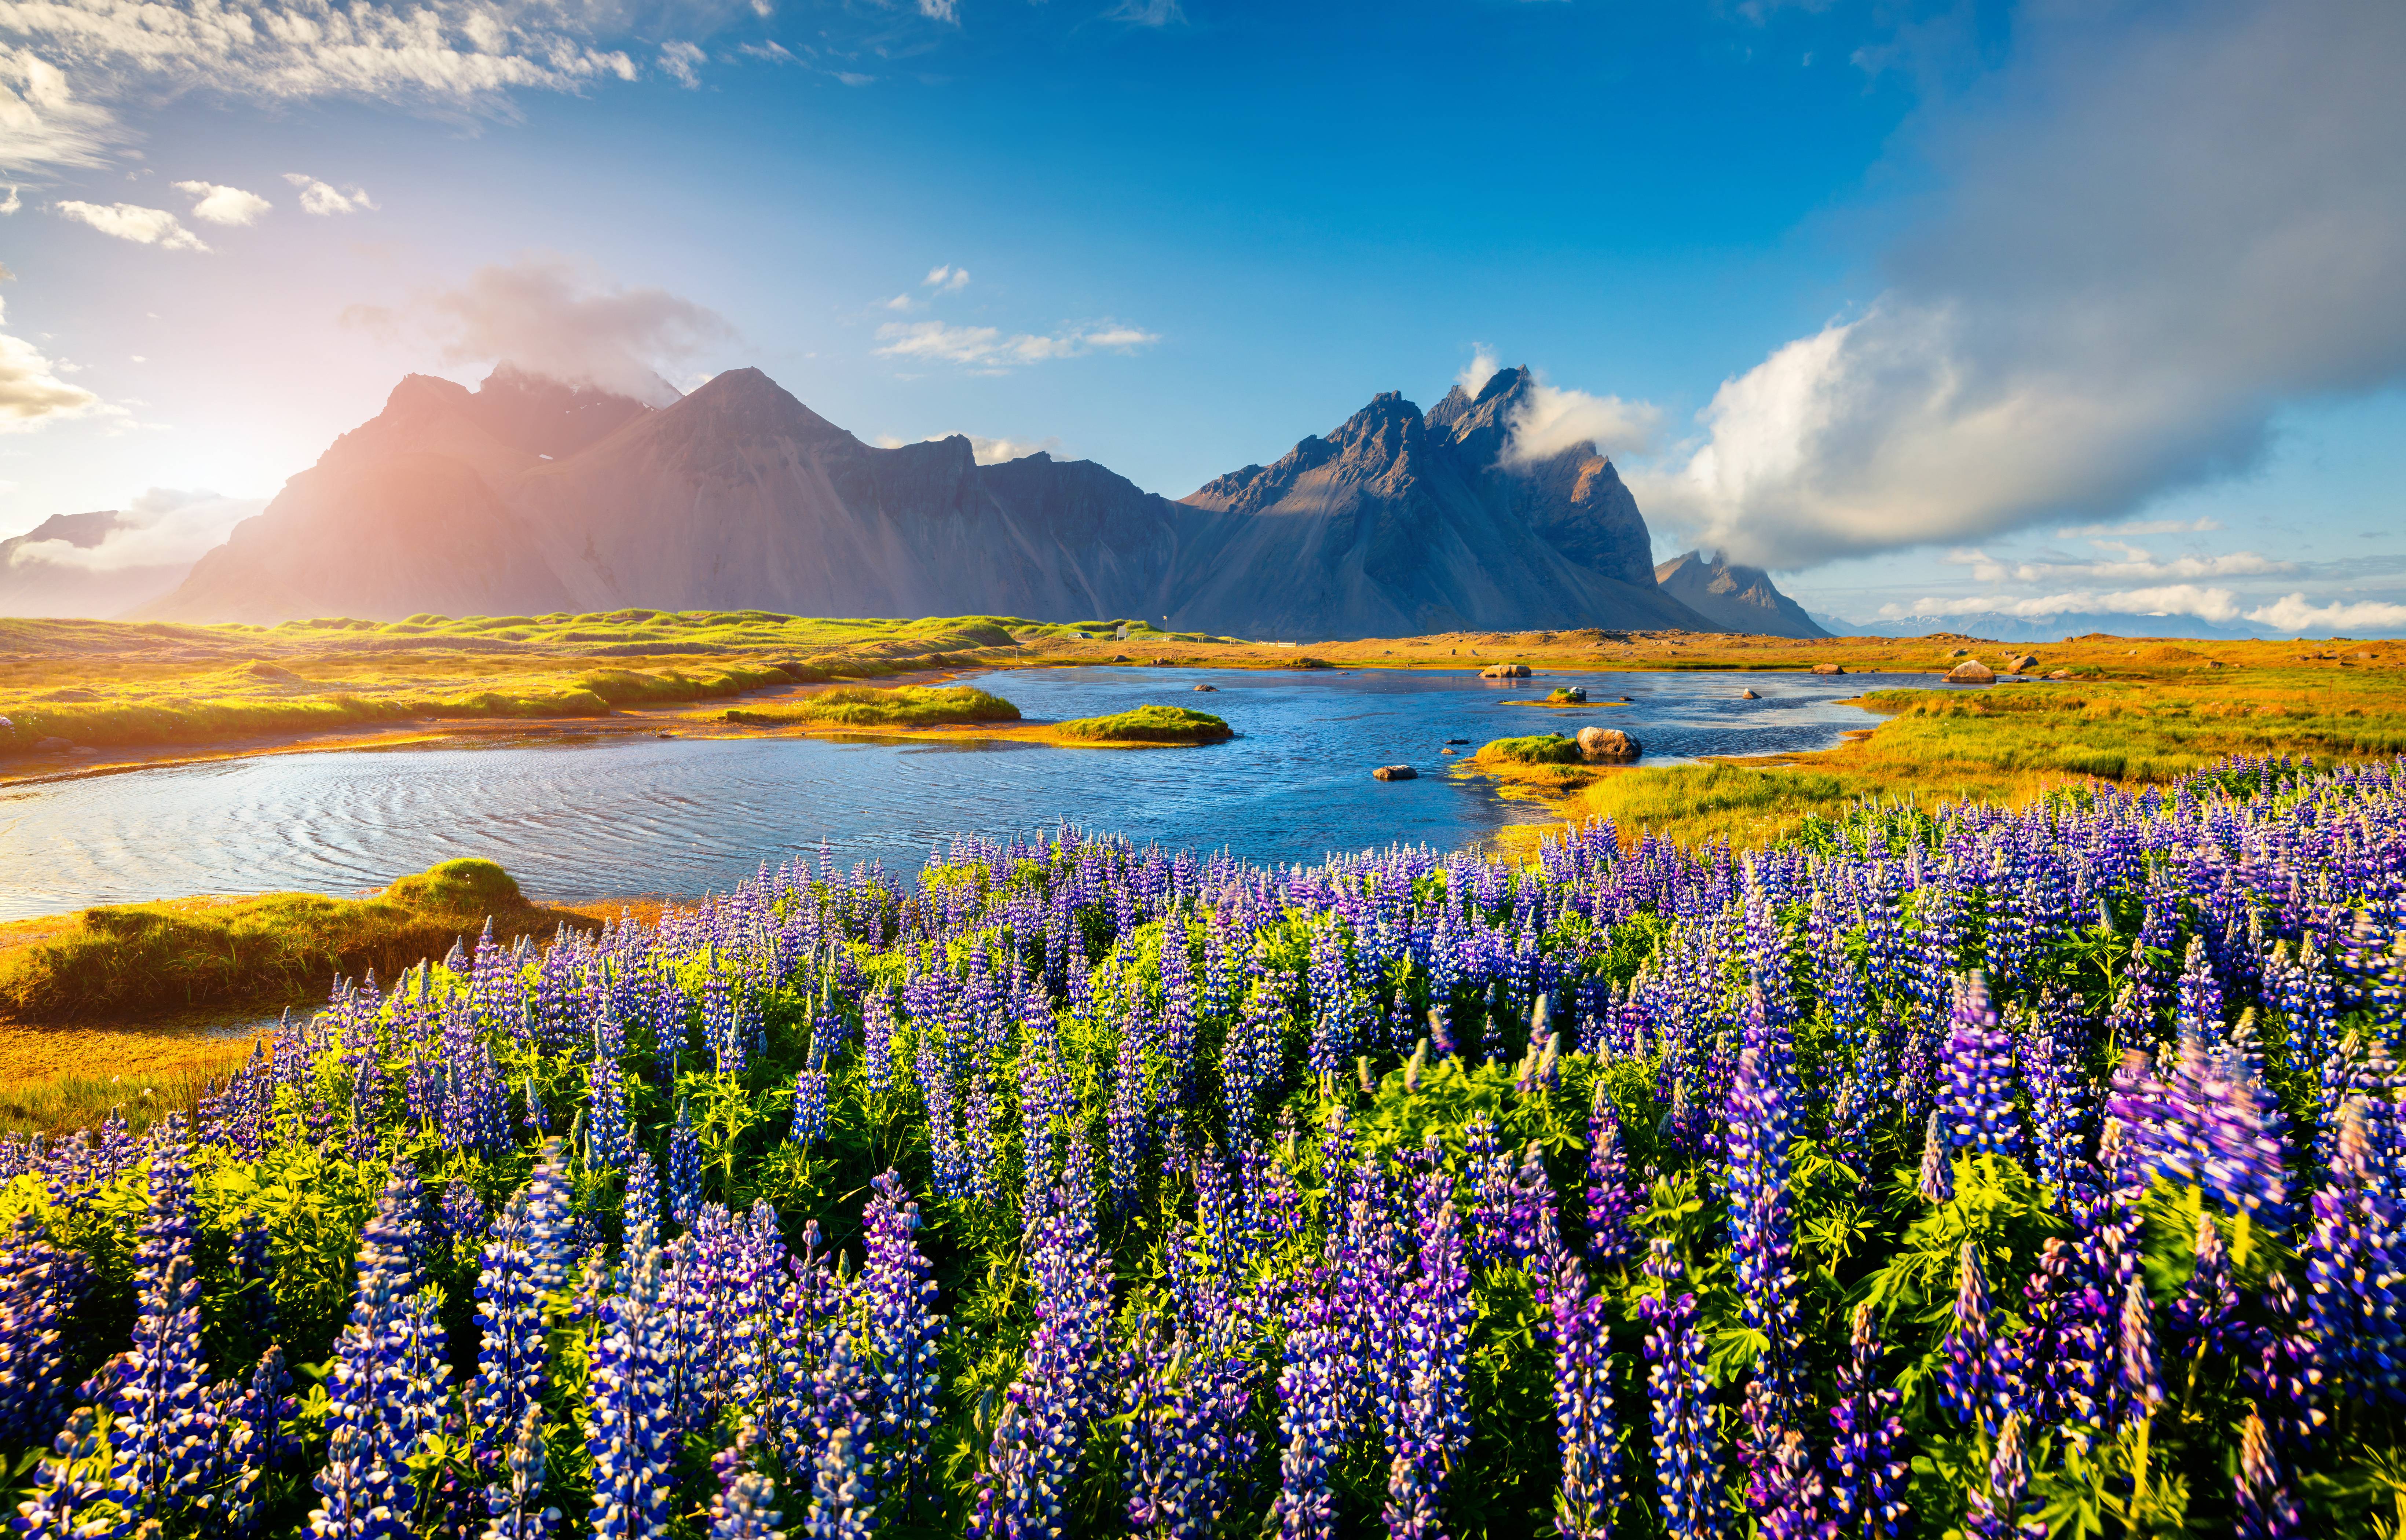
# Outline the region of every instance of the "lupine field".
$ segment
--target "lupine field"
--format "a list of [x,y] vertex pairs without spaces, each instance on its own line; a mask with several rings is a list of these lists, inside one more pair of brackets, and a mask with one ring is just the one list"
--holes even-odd
[[2406,1120],[2398,1054],[2406,925],[2406,766],[2231,762],[2172,788],[2070,794],[2029,810],[1864,808],[1770,852],[1688,851],[1589,826],[1523,867],[1402,848],[1291,869],[1139,847],[1069,828],[1027,843],[955,842],[915,878],[797,861],[699,907],[533,949],[478,945],[394,982],[345,983],[189,1118],[1,1148],[0,1420],[22,1535],[616,1536],[1920,1536],[2395,1534],[2406,1515]]

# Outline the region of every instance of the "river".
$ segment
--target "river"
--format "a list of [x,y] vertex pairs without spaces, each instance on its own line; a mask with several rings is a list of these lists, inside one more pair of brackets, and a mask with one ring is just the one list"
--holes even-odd
[[[536,898],[571,902],[649,893],[686,897],[728,887],[761,864],[828,844],[842,864],[875,857],[904,872],[956,831],[998,837],[1050,828],[1062,819],[1145,841],[1269,861],[1308,861],[1400,841],[1452,849],[1486,841],[1506,824],[1542,820],[1542,810],[1444,772],[1442,744],[1604,724],[1641,739],[1650,765],[1706,755],[1758,755],[1825,748],[1874,718],[1840,701],[1872,688],[1928,685],[1927,676],[1705,672],[1567,672],[1507,685],[1465,671],[1278,671],[1082,668],[998,671],[972,679],[1040,720],[1072,719],[1153,703],[1196,706],[1224,716],[1240,736],[1209,747],[1127,751],[860,740],[661,738],[608,734],[262,756],[0,788],[0,920],[200,893],[363,892],[444,859],[471,855],[501,861]],[[1598,705],[1553,712],[1524,704],[1563,682],[1586,685]],[[1381,784],[1368,770],[1391,762],[1414,764],[1421,780]]]

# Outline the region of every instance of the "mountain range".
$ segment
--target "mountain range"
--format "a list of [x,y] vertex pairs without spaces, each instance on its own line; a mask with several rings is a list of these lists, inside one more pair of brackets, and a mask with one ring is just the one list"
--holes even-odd
[[159,599],[175,589],[191,570],[191,559],[117,565],[93,560],[104,541],[135,528],[121,511],[105,510],[52,516],[28,532],[0,541],[0,615],[108,615]]
[[1396,393],[1382,394],[1329,433],[1306,437],[1272,465],[1247,465],[1175,502],[1146,491],[1097,463],[1037,455],[982,465],[963,436],[881,448],[827,421],[754,368],[728,371],[663,407],[502,367],[474,390],[446,379],[406,376],[375,417],[346,435],[134,618],[270,622],[297,617],[538,614],[644,607],[871,615],[994,614],[1053,619],[1165,615],[1173,628],[1278,640],[1574,628],[1799,632],[1809,621],[1757,572],[1701,564],[1675,589],[1657,580],[1646,522],[1612,463],[1584,445],[1544,456],[1522,453],[1515,432],[1536,384],[1526,369],[1500,370],[1474,391],[1457,386],[1426,414]]
[[1938,633],[1960,633],[2004,643],[2043,643],[2095,633],[2117,636],[2215,640],[2243,640],[2285,634],[2258,624],[2243,621],[2218,622],[2187,615],[2093,612],[2065,612],[2033,615],[1985,611],[1952,615],[1916,615],[1858,623],[1826,615],[1813,617],[1833,635],[1911,637]]

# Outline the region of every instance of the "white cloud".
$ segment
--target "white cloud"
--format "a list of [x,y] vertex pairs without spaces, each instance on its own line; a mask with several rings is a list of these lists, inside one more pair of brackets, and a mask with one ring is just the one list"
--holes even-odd
[[97,165],[108,146],[124,135],[106,101],[153,102],[191,92],[272,103],[334,97],[372,98],[454,112],[493,110],[517,90],[576,91],[600,80],[636,78],[640,71],[626,51],[602,45],[602,27],[625,29],[626,15],[616,7],[535,0],[413,0],[407,5],[348,0],[0,0],[0,29],[19,42],[0,54],[0,163]]
[[1677,466],[1633,481],[1648,514],[1747,562],[1790,570],[1843,556],[1982,538],[2043,521],[2116,519],[2167,488],[2224,473],[2257,458],[2284,401],[2363,391],[2406,377],[2406,10],[2392,0],[2229,0],[2205,7],[2052,7],[2019,15],[2014,61],[1964,94],[1932,102],[1906,138],[1924,150],[1934,195],[1887,259],[1888,287],[1875,301],[1724,383],[1700,418],[1705,436]]
[[1467,395],[1475,398],[1485,385],[1499,370],[1500,364],[1496,354],[1485,344],[1475,344],[1471,360],[1456,377],[1456,382]]
[[1890,603],[1880,608],[1883,618],[1900,618],[1910,615],[1955,615],[1988,613],[2031,617],[2073,613],[2192,615],[2211,621],[2227,621],[2238,615],[2238,605],[2229,589],[2180,585],[2113,591],[2075,590],[2031,598],[1977,597],[1953,599],[1923,598],[1908,605]]
[[684,41],[671,41],[660,48],[659,60],[661,68],[686,89],[693,90],[700,88],[698,68],[705,60],[704,52],[698,45]]
[[995,367],[1080,356],[1098,350],[1131,352],[1159,341],[1158,334],[1108,321],[1075,327],[1050,335],[1020,334],[1006,336],[997,328],[955,326],[934,320],[887,323],[877,328],[878,355]]
[[[569,384],[592,386],[661,405],[676,397],[658,371],[699,353],[705,345],[733,334],[724,319],[707,307],[655,288],[604,289],[596,274],[559,257],[539,255],[479,268],[459,288],[418,296],[416,307],[443,344],[443,357],[455,362],[494,360]],[[346,318],[370,328],[392,324],[389,313],[355,306]]]
[[1185,18],[1180,0],[1116,0],[1115,4],[1102,13],[1105,19],[1118,21],[1133,25],[1159,28],[1184,21]]
[[262,511],[266,500],[222,498],[212,492],[189,492],[154,487],[140,495],[120,512],[118,526],[91,547],[80,547],[64,539],[26,544],[14,551],[10,566],[19,569],[37,566],[95,573],[135,568],[189,564],[224,541],[234,525]]
[[169,211],[123,203],[104,205],[70,200],[54,205],[55,212],[114,237],[137,244],[155,245],[169,250],[208,251],[208,247]]
[[[78,98],[70,88],[64,72],[26,47],[0,48],[0,163],[16,167],[102,165],[106,149],[123,135],[107,108]],[[8,26],[15,6],[0,5],[0,26]]]
[[81,417],[106,410],[97,394],[57,378],[60,366],[48,360],[35,345],[11,335],[0,334],[0,432],[30,431],[51,419]]
[[5,201],[0,201],[0,215],[12,215],[20,211],[22,205],[19,188],[11,183],[7,189]]
[[1984,583],[2057,583],[2068,581],[2143,581],[2275,574],[2294,571],[2293,564],[2273,559],[2254,552],[2158,559],[2144,549],[2119,542],[2099,540],[2093,544],[2121,553],[2120,560],[2010,562],[1998,560],[1978,550],[1949,552],[1940,559],[1950,564],[1973,566],[1974,580]]
[[900,293],[882,303],[882,307],[890,310],[901,312],[909,312],[919,307],[920,302],[909,293]]
[[2332,602],[2319,606],[2311,605],[2302,593],[2295,593],[2249,613],[2247,617],[2277,629],[2338,633],[2406,631],[2406,604],[2376,601]]
[[286,173],[283,179],[300,191],[300,202],[304,212],[319,216],[332,216],[361,211],[373,211],[377,207],[363,189],[355,185],[345,191],[304,174]]
[[2216,531],[2225,528],[2220,522],[2211,517],[2202,516],[2189,520],[2143,520],[2090,525],[2057,530],[2057,537],[2065,539],[2116,536],[2135,536]]
[[917,0],[917,8],[920,15],[927,19],[949,24],[958,24],[958,0]]
[[239,188],[200,181],[180,181],[174,184],[176,190],[186,193],[196,200],[192,212],[195,218],[220,225],[247,226],[273,207],[265,198]]
[[933,268],[923,281],[922,287],[933,289],[940,292],[955,292],[967,286],[970,276],[965,268],[958,268],[948,264]]
[[1511,432],[1504,450],[1505,459],[1521,461],[1543,459],[1581,445],[1590,445],[1600,454],[1641,453],[1650,446],[1660,427],[1662,413],[1651,404],[1557,388],[1533,378],[1511,417]]

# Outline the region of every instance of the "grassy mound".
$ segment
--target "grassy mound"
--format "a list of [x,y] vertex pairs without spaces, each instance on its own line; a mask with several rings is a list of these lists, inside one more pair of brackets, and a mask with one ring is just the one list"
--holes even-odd
[[832,725],[865,727],[919,727],[1021,720],[1021,713],[1013,703],[973,686],[891,688],[846,687],[828,690],[771,710],[729,710],[724,719],[751,726]]
[[1576,740],[1560,734],[1550,733],[1493,741],[1479,750],[1479,756],[1521,764],[1578,764],[1583,760]]
[[1199,743],[1224,741],[1235,735],[1224,720],[1211,714],[1182,707],[1145,705],[1127,712],[1064,723],[1055,730],[1062,738],[1101,742]]
[[134,1012],[251,1005],[269,1008],[322,992],[336,973],[358,975],[372,967],[388,979],[422,958],[440,957],[460,936],[473,936],[490,915],[499,930],[546,929],[560,917],[529,904],[506,872],[490,861],[457,858],[397,882],[381,897],[344,900],[307,894],[276,894],[235,900],[199,899],[86,909],[67,927],[0,951],[0,1015],[30,1023],[119,1018]]

